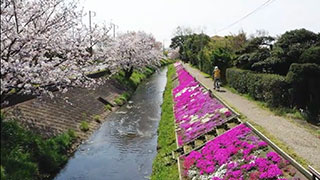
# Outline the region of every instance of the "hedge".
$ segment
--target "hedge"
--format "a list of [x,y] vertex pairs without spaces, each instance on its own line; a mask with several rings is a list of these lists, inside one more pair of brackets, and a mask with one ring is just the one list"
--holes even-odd
[[291,85],[289,91],[291,95],[291,104],[296,107],[306,109],[310,116],[308,119],[313,120],[317,119],[317,116],[320,112],[320,74],[320,66],[314,63],[309,63],[301,64],[293,63],[290,67],[287,76],[287,80]]
[[270,106],[276,107],[281,106],[287,106],[289,103],[289,95],[288,91],[289,85],[287,81],[286,82],[286,77],[278,75],[272,74],[267,74],[257,73],[247,70],[243,70],[236,68],[228,68],[226,71],[226,79],[228,83],[231,87],[235,89],[239,92],[244,94],[248,94],[256,100],[260,100],[266,102]]

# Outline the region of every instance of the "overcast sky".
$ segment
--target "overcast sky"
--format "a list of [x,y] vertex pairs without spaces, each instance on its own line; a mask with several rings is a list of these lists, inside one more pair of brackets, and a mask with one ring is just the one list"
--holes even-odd
[[267,0],[83,0],[83,5],[86,10],[91,10],[95,12],[96,16],[91,18],[94,23],[100,23],[104,21],[108,23],[111,21],[117,25],[116,32],[121,32],[142,30],[153,34],[158,41],[164,42],[168,46],[175,30],[177,26],[182,26],[194,28],[211,36],[216,35],[223,35],[234,34],[238,32],[242,29],[248,34],[252,34],[257,30],[266,30],[271,35],[278,35],[283,33],[288,30],[303,28],[316,32],[320,32],[320,0],[269,0],[271,3],[261,8],[251,15],[231,27],[221,31],[223,29],[256,9],[266,2]]

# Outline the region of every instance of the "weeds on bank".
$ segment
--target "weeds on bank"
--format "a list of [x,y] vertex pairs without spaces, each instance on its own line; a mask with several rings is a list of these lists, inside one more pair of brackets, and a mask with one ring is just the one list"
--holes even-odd
[[179,179],[178,169],[176,161],[170,161],[171,152],[176,149],[176,143],[174,127],[173,101],[172,96],[172,92],[173,86],[172,77],[174,76],[175,72],[173,65],[169,65],[167,75],[167,84],[164,92],[163,99],[161,119],[159,123],[158,132],[158,152],[153,162],[152,174],[151,178],[152,180],[165,179]]
[[87,121],[82,121],[80,124],[80,130],[84,132],[88,131],[89,129],[89,125]]
[[101,123],[101,116],[100,115],[96,115],[92,118],[98,123]]
[[52,175],[58,172],[58,170],[68,161],[68,151],[71,147],[73,142],[77,137],[76,133],[72,130],[52,138],[46,139],[30,131],[23,128],[13,119],[7,119],[2,113],[1,118],[1,179],[23,179],[27,180],[42,179],[48,179]]
[[104,107],[105,111],[112,111],[112,106],[110,104],[106,104]]

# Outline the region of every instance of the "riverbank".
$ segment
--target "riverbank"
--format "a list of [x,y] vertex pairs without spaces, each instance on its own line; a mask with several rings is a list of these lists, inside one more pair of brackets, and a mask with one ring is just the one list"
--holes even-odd
[[[109,80],[112,84],[94,91],[82,90],[76,93],[71,93],[66,96],[57,96],[53,99],[40,100],[36,99],[14,106],[19,109],[20,115],[16,113],[17,116],[2,116],[1,121],[1,179],[51,179],[64,165],[68,161],[68,157],[73,154],[74,150],[98,128],[110,112],[115,110],[129,100],[131,96],[139,84],[145,79],[154,73],[155,69],[147,68],[143,72],[134,71],[129,80],[124,79],[124,73],[120,72]],[[33,104],[38,104],[38,108],[34,107]],[[15,110],[12,106],[9,110]],[[170,62],[166,61],[163,65]],[[68,96],[68,99],[63,99]]]
[[161,105],[162,111],[158,129],[158,139],[157,154],[153,162],[151,180],[165,179],[179,179],[179,176],[177,164],[172,158],[172,151],[177,148],[176,143],[174,124],[173,103],[172,93],[173,85],[173,79],[176,73],[173,64],[168,66],[167,78],[167,82],[165,90],[163,97],[163,104]]

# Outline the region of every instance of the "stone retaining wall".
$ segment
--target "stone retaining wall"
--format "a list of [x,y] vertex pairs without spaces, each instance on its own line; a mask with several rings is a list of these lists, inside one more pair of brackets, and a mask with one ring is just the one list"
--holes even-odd
[[[36,98],[5,108],[5,112],[10,116],[14,116],[22,125],[46,138],[54,136],[67,131],[69,129],[73,129],[79,137],[79,142],[89,137],[92,133],[95,130],[99,127],[101,123],[105,121],[105,117],[111,112],[105,109],[105,104],[98,100],[99,97],[111,103],[119,95],[123,93],[126,89],[113,80],[108,80],[104,85],[100,86],[94,90],[92,90],[81,88],[74,88],[63,94],[59,92],[54,93],[55,97],[52,99],[48,97]],[[80,125],[82,121],[87,121],[89,125],[89,129],[86,133],[80,130]],[[99,122],[93,118],[96,114],[101,117]],[[112,108],[116,109],[117,107]]]

